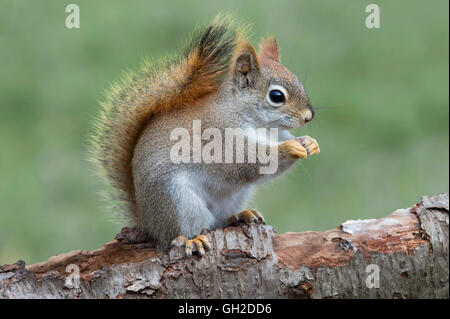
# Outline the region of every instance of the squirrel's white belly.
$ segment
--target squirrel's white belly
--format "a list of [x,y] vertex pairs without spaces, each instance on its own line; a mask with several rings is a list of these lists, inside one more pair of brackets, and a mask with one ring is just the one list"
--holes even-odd
[[255,187],[251,185],[231,185],[218,176],[214,176],[209,172],[187,169],[182,172],[179,171],[174,177],[174,182],[178,187],[182,185],[185,187],[184,196],[191,196],[190,200],[182,200],[186,212],[186,203],[190,203],[194,206],[187,210],[195,214],[195,210],[199,210],[198,204],[201,206],[203,213],[196,218],[189,219],[188,225],[184,224],[185,228],[183,232],[188,232],[193,231],[193,235],[199,230],[204,227],[212,229],[224,226],[229,217],[241,211],[247,200]]
[[254,190],[255,186],[251,185],[241,185],[231,184],[224,179],[220,174],[215,175],[210,172],[201,171],[199,178],[199,186],[204,188],[205,200],[209,209],[216,219],[217,223],[215,226],[223,226],[227,219],[233,215],[241,211],[252,191]]

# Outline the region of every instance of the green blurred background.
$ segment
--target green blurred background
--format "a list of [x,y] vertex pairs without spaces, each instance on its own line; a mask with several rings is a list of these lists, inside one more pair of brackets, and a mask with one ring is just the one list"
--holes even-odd
[[[86,139],[93,119],[99,108],[98,102],[107,83],[119,79],[124,69],[135,69],[145,55],[156,56],[177,50],[179,44],[197,25],[206,23],[219,12],[233,12],[240,21],[253,24],[253,42],[270,33],[279,37],[283,63],[303,80],[314,105],[334,107],[319,112],[314,122],[295,133],[314,136],[320,144],[322,153],[303,162],[287,176],[263,187],[252,200],[252,205],[259,209],[278,232],[329,229],[348,219],[384,217],[395,209],[414,205],[422,196],[448,191],[449,139],[448,0],[430,1],[241,1],[72,1],[80,6],[82,28],[70,30],[65,27],[65,6],[72,2],[52,1],[1,1],[0,7],[0,264],[11,263],[20,258],[29,263],[42,261],[55,254],[77,249],[95,249],[113,238],[120,228],[105,210],[99,191],[104,189],[86,161]],[[365,8],[371,2],[381,7],[381,29],[367,29]]]

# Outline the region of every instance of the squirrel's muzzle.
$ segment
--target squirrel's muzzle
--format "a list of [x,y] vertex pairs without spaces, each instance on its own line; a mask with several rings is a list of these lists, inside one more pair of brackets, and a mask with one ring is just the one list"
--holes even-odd
[[305,109],[300,113],[300,118],[301,118],[300,122],[302,123],[302,126],[313,120],[312,119],[314,118],[315,114],[315,113],[312,107],[309,107]]

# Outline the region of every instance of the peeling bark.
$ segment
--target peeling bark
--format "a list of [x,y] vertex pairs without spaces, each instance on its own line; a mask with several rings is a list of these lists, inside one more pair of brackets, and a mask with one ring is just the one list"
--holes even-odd
[[[25,267],[23,260],[10,265],[0,266],[0,298],[449,298],[449,208],[448,193],[425,198],[412,208],[397,210],[387,217],[379,219],[348,221],[332,230],[321,232],[288,233],[277,236],[270,225],[243,225],[214,230],[207,234],[213,248],[203,257],[186,257],[182,248],[174,247],[164,255],[149,244],[130,245],[120,240],[113,240],[97,250],[91,251],[80,250],[54,256],[47,261]],[[73,269],[79,269],[79,281],[76,275]]]

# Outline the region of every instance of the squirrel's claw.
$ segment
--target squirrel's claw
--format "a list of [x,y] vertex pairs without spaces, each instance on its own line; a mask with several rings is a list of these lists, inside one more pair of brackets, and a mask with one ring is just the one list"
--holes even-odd
[[198,235],[197,237],[188,240],[187,238],[183,236],[179,236],[172,241],[171,246],[176,246],[178,247],[185,246],[185,251],[187,256],[191,257],[193,253],[197,252],[200,256],[204,256],[205,254],[205,249],[210,251],[211,247],[211,246],[206,236],[204,235]]
[[260,213],[253,209],[247,209],[237,214],[232,215],[228,220],[228,225],[230,225],[241,222],[248,224],[251,224],[252,222],[256,224],[265,224],[265,221],[263,217]]

